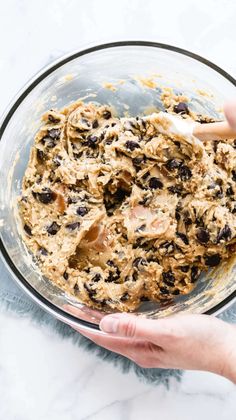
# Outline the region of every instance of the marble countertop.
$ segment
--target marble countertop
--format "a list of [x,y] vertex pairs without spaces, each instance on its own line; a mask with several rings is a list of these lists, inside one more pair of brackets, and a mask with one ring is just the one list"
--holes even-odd
[[[54,333],[45,327],[40,327],[28,319],[18,316],[0,313],[0,419],[11,420],[120,420],[159,419],[166,420],[207,420],[211,418],[218,420],[231,420],[235,418],[236,406],[236,387],[228,381],[213,374],[200,372],[186,372],[181,383],[172,382],[169,391],[162,386],[156,387],[143,383],[132,373],[124,375],[118,368],[104,362],[76,347],[69,341],[63,340]],[[9,0],[1,3],[0,22],[1,53],[0,58],[0,90],[1,94],[0,113],[25,82],[44,65],[65,53],[92,44],[125,39],[153,40],[183,47],[208,58],[236,77],[235,47],[236,33],[236,3],[231,0],[211,0],[205,1],[185,0],[179,1],[171,0],[164,2],[157,0],[121,0],[117,2],[110,0],[49,0]]]

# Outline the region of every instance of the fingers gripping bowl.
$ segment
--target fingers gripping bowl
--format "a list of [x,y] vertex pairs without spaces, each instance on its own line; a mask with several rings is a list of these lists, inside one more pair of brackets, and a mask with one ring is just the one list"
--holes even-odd
[[[60,108],[83,97],[85,103],[94,101],[100,104],[108,104],[121,116],[125,116],[128,110],[130,116],[149,114],[155,110],[164,110],[161,98],[165,87],[171,87],[177,95],[184,94],[189,98],[189,108],[197,114],[203,114],[217,119],[222,117],[220,110],[224,101],[236,94],[235,82],[230,76],[206,61],[187,52],[163,45],[138,42],[126,42],[97,47],[70,56],[56,63],[36,77],[11,107],[3,120],[1,130],[1,175],[2,181],[1,196],[1,244],[3,257],[7,265],[20,285],[47,310],[66,322],[86,328],[98,328],[98,323],[103,314],[102,310],[93,311],[81,304],[74,298],[43,277],[26,249],[19,232],[19,217],[16,204],[17,198],[20,194],[21,183],[27,164],[34,135],[39,130],[40,116],[50,108]],[[235,286],[234,277],[235,273],[234,256],[231,261],[221,264],[212,272],[202,276],[193,291],[187,295],[174,297],[170,302],[143,302],[136,311],[137,315],[142,315],[155,318],[182,311],[191,311],[199,313],[209,312],[213,313],[222,308],[235,297]]]

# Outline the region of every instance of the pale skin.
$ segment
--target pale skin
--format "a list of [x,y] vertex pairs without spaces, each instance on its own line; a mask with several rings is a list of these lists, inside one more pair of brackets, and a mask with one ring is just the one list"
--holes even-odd
[[[146,319],[129,314],[112,314],[104,317],[100,322],[100,328],[105,334],[102,335],[95,332],[86,332],[82,329],[77,329],[80,333],[87,337],[100,346],[129,358],[140,366],[146,368],[166,368],[198,370],[209,371],[224,376],[236,384],[236,326],[224,322],[211,316],[205,315],[193,315],[195,314],[173,316],[157,320],[152,320]],[[235,102],[227,103],[225,107],[225,115],[232,128],[236,130],[236,100]]]

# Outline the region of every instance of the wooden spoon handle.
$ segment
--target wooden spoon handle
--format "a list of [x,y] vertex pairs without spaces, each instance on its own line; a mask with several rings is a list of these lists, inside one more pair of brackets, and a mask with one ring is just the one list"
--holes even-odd
[[208,141],[215,140],[222,140],[236,138],[236,130],[230,127],[230,126],[227,121],[223,121],[225,122],[208,123],[204,124],[196,124],[193,131],[193,135],[199,139]]

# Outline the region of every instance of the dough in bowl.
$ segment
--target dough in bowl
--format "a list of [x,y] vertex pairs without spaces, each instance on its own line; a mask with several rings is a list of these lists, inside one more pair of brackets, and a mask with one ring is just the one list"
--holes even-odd
[[[101,309],[127,311],[135,310],[144,300],[161,301],[190,292],[202,271],[216,266],[229,257],[235,243],[236,221],[236,146],[234,141],[204,143],[192,136],[190,131],[185,133],[172,129],[162,112],[143,117],[118,118],[113,116],[109,107],[79,101],[61,110],[50,110],[43,115],[41,128],[36,135],[23,181],[22,194],[19,200],[19,208],[24,230],[23,239],[37,261],[41,271],[46,277],[87,305]],[[186,104],[176,102],[169,111],[177,113],[190,124],[195,115],[190,113]]]

